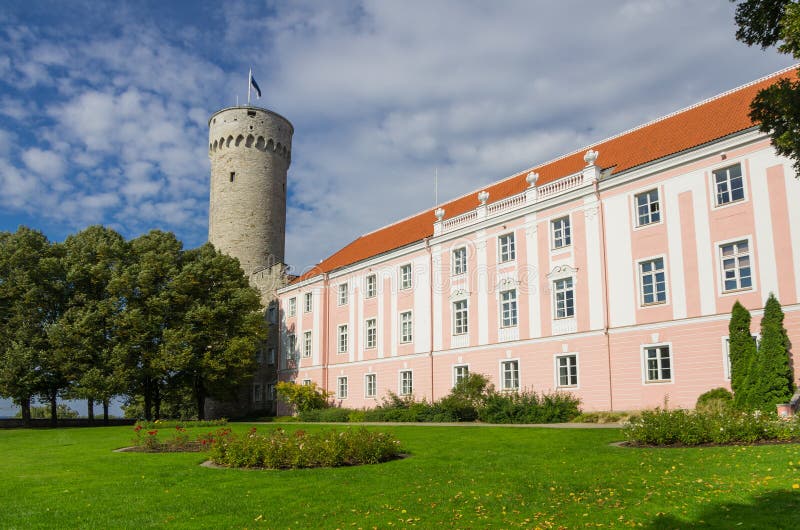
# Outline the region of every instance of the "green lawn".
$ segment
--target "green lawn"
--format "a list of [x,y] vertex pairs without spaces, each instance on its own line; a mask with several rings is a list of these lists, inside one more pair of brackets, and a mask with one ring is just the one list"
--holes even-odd
[[[608,445],[622,438],[619,429],[536,429],[497,427],[457,427],[395,426],[381,428],[394,433],[411,454],[410,458],[377,465],[349,468],[285,471],[223,470],[200,467],[202,453],[166,454],[115,453],[111,450],[130,444],[131,428],[115,428],[0,431],[0,528],[138,528],[160,526],[191,528],[381,528],[393,527],[520,528],[636,527],[655,528],[800,528],[800,449],[800,445],[671,449],[630,449]],[[321,429],[327,426],[289,424],[287,428]],[[245,431],[249,425],[234,425],[234,430]],[[260,432],[275,425],[260,425]]]

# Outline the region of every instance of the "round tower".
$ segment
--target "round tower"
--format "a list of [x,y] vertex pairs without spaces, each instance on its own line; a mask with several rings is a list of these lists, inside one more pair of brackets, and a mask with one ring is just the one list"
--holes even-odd
[[254,274],[270,269],[284,261],[287,171],[290,164],[293,126],[286,118],[266,109],[247,106],[224,108],[209,118],[209,154],[211,165],[209,224],[209,241],[221,252],[237,258],[251,282],[256,283]]

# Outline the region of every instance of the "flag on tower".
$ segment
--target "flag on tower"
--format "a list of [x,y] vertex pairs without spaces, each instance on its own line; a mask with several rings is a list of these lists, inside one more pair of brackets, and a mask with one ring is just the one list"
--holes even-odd
[[262,94],[261,89],[252,75],[252,72],[250,72],[250,83],[255,90],[256,90],[257,96],[259,98],[261,98]]

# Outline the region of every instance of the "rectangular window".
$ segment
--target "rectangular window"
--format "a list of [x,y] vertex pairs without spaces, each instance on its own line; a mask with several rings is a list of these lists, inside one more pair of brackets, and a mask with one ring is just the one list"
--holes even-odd
[[412,287],[412,269],[411,264],[407,264],[400,267],[400,279],[401,289],[408,289]]
[[268,317],[267,317],[269,322],[273,324],[277,322],[277,307],[275,303],[274,302],[269,305],[267,313]]
[[366,290],[365,288],[367,298],[372,298],[376,296],[377,292],[377,279],[375,274],[371,274],[366,277]]
[[305,386],[311,386],[312,382],[312,380],[310,379],[303,379],[302,381],[302,385]]
[[303,341],[303,357],[311,357],[312,353],[312,331],[305,331]]
[[275,386],[274,384],[268,384],[266,387],[266,399],[269,400],[274,401],[276,397],[276,393]]
[[454,386],[457,386],[462,380],[466,379],[469,374],[468,365],[460,365],[458,366],[454,366],[454,374],[453,378]]
[[348,324],[338,325],[338,353],[348,353]]
[[453,251],[452,256],[453,263],[452,270],[452,275],[458,275],[466,273],[467,269],[467,252],[466,247],[461,247]]
[[295,316],[296,314],[297,305],[297,301],[296,297],[291,297],[288,301],[287,315],[291,317]]
[[377,332],[376,319],[367,319],[365,325],[366,347],[368,349],[376,347],[377,337]]
[[453,334],[456,335],[464,334],[468,332],[468,311],[467,300],[461,300],[453,303]]
[[501,323],[502,327],[510,327],[517,326],[517,302],[516,289],[504,291],[500,292],[501,310]]
[[268,364],[273,365],[275,364],[275,348],[269,348],[268,353]]
[[401,337],[400,340],[401,343],[408,343],[413,340],[412,321],[412,314],[409,310],[409,312],[404,312],[400,314]]
[[296,336],[293,332],[292,334],[288,334],[287,339],[287,346],[286,359],[293,359],[296,347]]
[[408,370],[400,371],[400,395],[407,396],[413,394],[413,376],[412,371]]
[[572,387],[577,386],[578,382],[577,355],[571,355],[556,356],[556,360],[558,373],[558,387]]
[[639,268],[641,291],[641,305],[647,305],[662,304],[666,302],[666,284],[663,257],[650,260],[639,262]]
[[348,285],[345,283],[338,285],[338,305],[346,305],[348,302]]
[[263,402],[264,398],[261,384],[253,384],[253,401],[257,403],[259,402]]
[[365,374],[365,397],[375,397],[377,393],[376,374]]
[[304,298],[304,312],[311,312],[312,310],[312,293],[305,293]]
[[752,283],[749,250],[749,242],[746,240],[720,245],[721,265],[722,271],[723,291],[734,291],[752,288]]
[[644,352],[646,365],[646,382],[666,382],[671,381],[671,356],[669,346],[664,345],[658,346],[651,346],[644,348]]
[[740,163],[735,165],[713,171],[713,175],[716,194],[716,202],[717,206],[726,204],[744,199],[743,180]]
[[261,365],[264,364],[265,360],[265,353],[263,348],[259,347],[259,348],[256,353],[256,360],[257,364]]
[[660,205],[658,189],[652,190],[635,195],[637,222],[637,226],[644,226],[650,224],[660,222]]
[[519,360],[512,360],[510,361],[505,361],[501,362],[501,372],[502,390],[519,390]]
[[515,241],[513,233],[503,235],[499,236],[498,240],[499,256],[499,260],[501,263],[511,261],[515,259]]
[[571,236],[570,217],[566,216],[561,218],[553,220],[551,223],[552,229],[552,233],[553,249],[558,249],[572,245],[571,244]]
[[348,394],[348,377],[338,377],[337,382],[337,399],[346,399]]
[[553,281],[554,289],[555,319],[574,317],[574,299],[573,282],[572,278],[565,278]]

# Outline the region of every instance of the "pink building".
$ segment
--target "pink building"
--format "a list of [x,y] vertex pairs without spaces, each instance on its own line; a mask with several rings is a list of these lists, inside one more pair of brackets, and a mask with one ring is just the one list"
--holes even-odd
[[800,208],[800,184],[788,160],[776,155],[767,137],[748,120],[749,104],[757,90],[774,82],[783,72],[734,90],[488,186],[440,206],[363,235],[279,292],[281,328],[279,378],[298,382],[313,381],[334,393],[337,404],[348,407],[374,407],[388,391],[430,400],[445,397],[458,379],[469,372],[487,374],[498,389],[566,390],[580,396],[585,410],[631,410],[661,405],[668,396],[670,405],[692,407],[701,392],[730,384],[726,331],[733,303],[738,300],[753,313],[753,333],[757,335],[763,304],[771,291],[777,295],[786,313],[785,325],[794,344],[800,344]]

